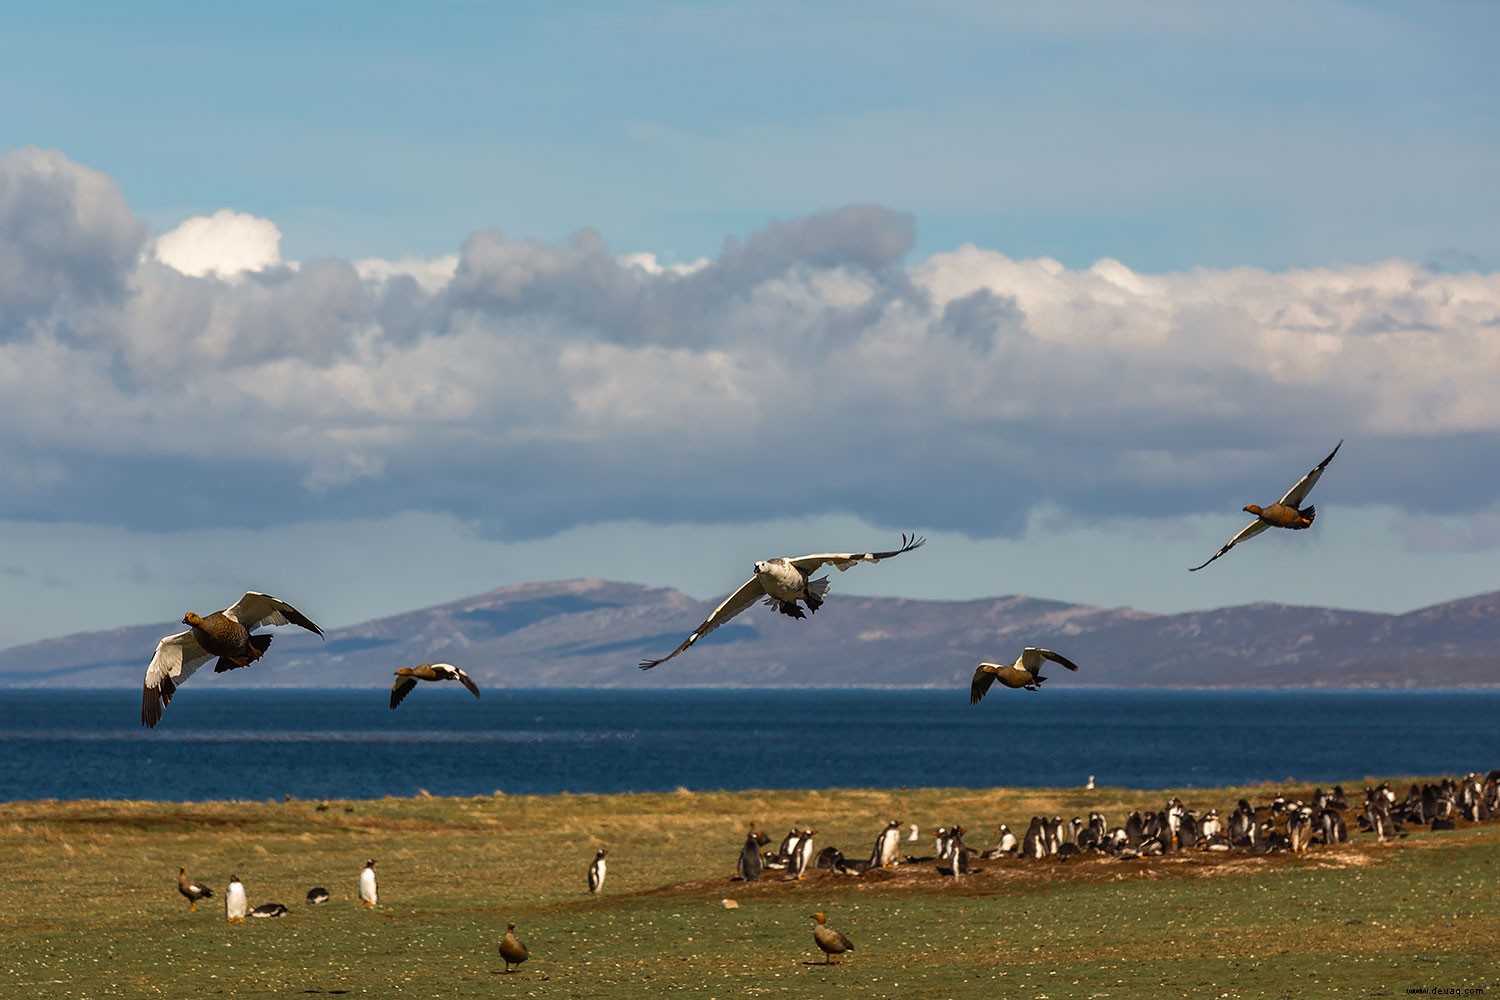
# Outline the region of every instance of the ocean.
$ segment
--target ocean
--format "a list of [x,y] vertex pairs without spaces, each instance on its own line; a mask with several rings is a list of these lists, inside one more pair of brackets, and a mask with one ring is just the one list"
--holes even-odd
[[396,712],[387,708],[387,690],[216,690],[185,686],[154,731],[139,726],[139,691],[0,690],[0,801],[89,798],[191,801],[439,795],[586,793],[859,787],[1068,787],[1087,782],[1148,790],[1253,783],[1358,785],[1366,776],[1454,775],[1500,767],[1500,691],[1196,691],[1053,689],[1035,693],[994,688],[981,705],[969,706],[966,691],[814,690],[489,690],[477,701],[457,685],[420,686]]

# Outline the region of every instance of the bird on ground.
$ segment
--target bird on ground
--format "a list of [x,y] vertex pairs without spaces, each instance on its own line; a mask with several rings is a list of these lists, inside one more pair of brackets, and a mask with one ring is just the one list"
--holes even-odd
[[607,873],[606,860],[607,850],[599,849],[588,870],[588,890],[590,894],[597,894],[602,888]]
[[978,704],[996,680],[1011,688],[1022,688],[1035,691],[1047,679],[1039,673],[1044,660],[1052,660],[1075,672],[1079,667],[1065,657],[1051,650],[1035,647],[1026,647],[1013,664],[981,663],[973,676],[971,683],[971,704]]
[[140,721],[147,727],[155,727],[179,686],[209,659],[219,658],[214,669],[216,673],[250,665],[264,654],[273,639],[270,634],[252,635],[253,630],[265,625],[277,626],[294,624],[322,636],[322,630],[293,606],[266,594],[247,592],[231,607],[202,617],[190,611],[181,619],[190,629],[161,638],[145,673]]
[[288,908],[283,904],[274,902],[259,905],[250,911],[250,916],[257,918],[269,918],[282,917],[288,912]]
[[236,874],[232,874],[226,891],[225,902],[227,922],[244,922],[247,910],[247,900],[245,890]]
[[756,830],[755,824],[752,823],[737,863],[737,874],[745,881],[758,881],[764,866],[761,849],[770,840],[765,834]]
[[825,964],[838,964],[843,953],[854,950],[854,945],[845,934],[826,926],[826,914],[819,912],[810,916],[816,922],[813,931],[816,945],[825,955]]
[[510,922],[507,931],[498,946],[499,953],[506,964],[505,972],[509,973],[518,970],[520,965],[529,958],[529,953],[526,947],[515,935],[516,923]]
[[398,679],[393,683],[390,698],[390,708],[395,709],[416,686],[418,681],[427,681],[436,682],[457,680],[477,698],[481,695],[476,684],[465,671],[451,664],[445,663],[425,663],[414,667],[402,667],[393,672]]
[[308,904],[315,905],[325,903],[329,900],[330,895],[327,889],[323,887],[316,887],[308,891],[306,897]]
[[376,905],[378,900],[376,878],[374,868],[376,863],[375,859],[369,859],[360,875],[358,885],[358,896],[362,904],[372,907]]
[[894,866],[897,862],[901,838],[901,821],[893,819],[876,838],[873,861],[881,868]]
[[197,901],[204,898],[210,898],[214,895],[211,888],[198,882],[188,879],[185,873],[185,867],[179,867],[178,891],[189,900],[191,907],[190,912],[195,912]]
[[[756,561],[752,578],[726,598],[682,644],[665,657],[640,661],[641,670],[650,669],[683,653],[701,638],[729,621],[759,600],[792,618],[804,619],[807,613],[814,613],[823,605],[829,586],[826,577],[810,579],[811,575],[824,565],[832,564],[840,571],[845,571],[862,562],[875,563],[913,550],[925,544],[924,537],[902,535],[902,545],[896,550],[860,553],[825,553]],[[806,606],[805,614],[798,601]]]
[[1316,515],[1315,506],[1300,507],[1302,503],[1313,488],[1325,469],[1338,452],[1342,444],[1342,439],[1327,457],[1301,479],[1276,503],[1264,508],[1255,504],[1247,504],[1242,510],[1254,514],[1256,519],[1237,534],[1208,560],[1198,566],[1192,567],[1190,571],[1200,570],[1226,553],[1239,543],[1254,537],[1271,527],[1299,530],[1310,527]]

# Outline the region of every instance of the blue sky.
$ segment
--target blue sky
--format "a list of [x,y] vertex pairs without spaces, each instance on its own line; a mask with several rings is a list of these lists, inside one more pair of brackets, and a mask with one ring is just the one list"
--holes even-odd
[[[1491,51],[1500,11],[1482,4],[900,4],[572,5],[327,3],[246,9],[178,4],[37,6],[9,12],[0,50],[0,406],[9,483],[0,486],[1,644],[72,632],[80,605],[98,626],[176,618],[263,588],[335,626],[529,579],[605,575],[719,596],[765,555],[885,545],[906,529],[933,537],[919,557],[838,577],[837,590],[945,598],[1020,593],[1165,611],[1268,598],[1397,611],[1496,587],[1500,209],[1500,82]],[[1243,525],[1242,504],[1274,499],[1343,437],[1349,442],[1314,497],[1322,514],[1313,532],[1258,539],[1198,575],[1185,573]]]

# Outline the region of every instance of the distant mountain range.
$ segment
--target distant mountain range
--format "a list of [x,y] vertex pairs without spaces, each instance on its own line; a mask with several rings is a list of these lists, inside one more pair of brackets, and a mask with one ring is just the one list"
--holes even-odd
[[[636,669],[639,658],[666,655],[704,619],[716,602],[694,600],[675,590],[596,580],[515,585],[455,602],[329,631],[326,642],[296,628],[280,628],[266,660],[210,683],[274,687],[357,687],[389,685],[394,667],[433,661],[456,662],[485,686],[594,687],[965,687],[980,660],[1012,660],[1026,644],[1055,648],[1082,666],[1076,676],[1054,666],[1051,686],[1239,688],[1282,687],[1405,688],[1500,687],[1500,591],[1395,615],[1262,603],[1180,614],[1155,614],[1013,596],[969,601],[938,601],[832,595],[823,611],[797,622],[757,606],[702,640],[684,655],[647,673]],[[183,626],[164,623],[77,634],[0,651],[0,686],[118,687],[139,685],[157,640]]]

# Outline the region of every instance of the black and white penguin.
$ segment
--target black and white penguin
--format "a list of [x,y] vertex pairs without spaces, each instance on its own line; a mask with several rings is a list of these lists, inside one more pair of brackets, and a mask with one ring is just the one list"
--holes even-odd
[[588,869],[588,892],[593,895],[601,891],[607,874],[606,856],[608,852],[604,849],[599,849]]
[[768,841],[764,834],[758,832],[753,823],[740,853],[737,863],[737,875],[746,882],[758,881],[764,866],[760,848]]
[[949,858],[951,876],[956,877],[972,874],[975,870],[972,866],[973,852],[963,841],[963,836],[966,831],[962,826],[956,826],[950,831]]
[[373,859],[369,859],[360,875],[358,885],[358,898],[363,905],[373,907],[377,905],[377,888],[374,868],[377,862]]
[[946,863],[951,852],[951,834],[948,827],[940,827],[933,831],[934,841],[935,857],[939,864]]
[[1048,856],[1048,848],[1046,826],[1045,821],[1039,816],[1033,816],[1022,840],[1022,855],[1027,858],[1034,859],[1040,859]]
[[225,902],[226,910],[226,921],[231,922],[243,922],[248,909],[246,893],[243,885],[238,879],[237,874],[233,874],[226,890]]
[[1014,856],[1019,848],[1018,840],[1007,825],[1002,824],[996,829],[995,833],[998,838],[996,847],[982,856],[989,858]]
[[877,837],[871,860],[873,864],[883,868],[893,866],[897,863],[900,844],[901,821],[893,819]]
[[329,900],[330,895],[327,889],[323,887],[316,887],[308,891],[306,897],[308,904],[315,905],[325,903]]
[[1311,843],[1316,827],[1313,811],[1310,806],[1297,804],[1289,810],[1287,822],[1287,836],[1290,850],[1294,853],[1303,853],[1307,851]]
[[285,916],[289,909],[284,904],[278,903],[267,903],[257,906],[251,910],[249,916],[256,918],[275,918]]
[[789,862],[789,874],[785,877],[790,880],[801,880],[805,878],[805,874],[813,860],[813,837],[817,835],[815,830],[804,829],[799,836],[792,850]]

